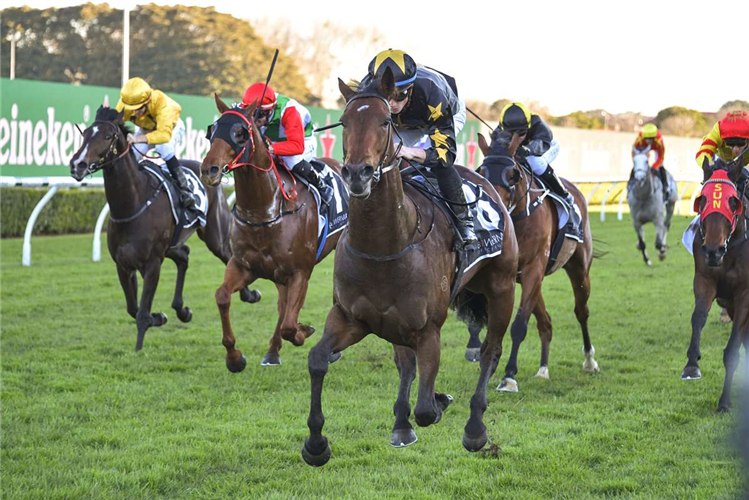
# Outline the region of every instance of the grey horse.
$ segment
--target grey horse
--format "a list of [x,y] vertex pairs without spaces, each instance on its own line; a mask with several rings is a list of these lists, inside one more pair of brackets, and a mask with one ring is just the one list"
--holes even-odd
[[638,239],[637,247],[642,253],[644,261],[649,266],[653,266],[646,250],[643,227],[645,223],[652,222],[656,228],[656,239],[655,246],[659,253],[659,259],[664,261],[668,249],[667,236],[678,195],[673,177],[668,173],[669,188],[668,193],[668,200],[664,204],[662,185],[659,176],[650,174],[651,169],[649,165],[647,152],[634,154],[633,177],[628,186],[627,199],[630,209],[633,223]]

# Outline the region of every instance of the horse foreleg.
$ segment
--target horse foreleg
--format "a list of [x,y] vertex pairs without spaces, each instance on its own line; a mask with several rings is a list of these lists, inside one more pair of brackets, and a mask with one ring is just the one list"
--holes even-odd
[[[691,319],[692,333],[689,347],[687,353],[688,361],[681,375],[681,380],[692,380],[701,378],[701,372],[698,365],[698,361],[701,357],[700,346],[700,342],[701,332],[707,320],[709,310],[715,297],[717,292],[715,284],[712,280],[706,280],[696,270],[693,284],[695,299],[695,305]],[[695,254],[695,259],[702,257]]]
[[441,419],[443,410],[447,408],[454,399],[448,394],[435,393],[434,388],[440,362],[440,327],[430,323],[417,335],[416,357],[419,375],[419,386],[417,402],[414,412],[415,421],[418,425],[423,427],[438,423]]
[[177,274],[174,297],[173,298],[172,307],[175,311],[179,320],[185,323],[192,319],[192,313],[190,309],[183,306],[183,291],[186,273],[188,266],[190,248],[186,245],[171,248],[166,252],[166,257],[170,258],[177,265]]
[[132,270],[127,270],[118,264],[117,269],[118,277],[126,299],[126,305],[128,314],[136,319],[138,310],[137,299],[137,294],[138,286],[136,273]]
[[152,326],[161,326],[167,322],[167,316],[163,313],[151,313],[152,302],[156,291],[160,275],[160,269],[162,263],[160,259],[153,259],[147,263],[143,271],[143,289],[140,304],[136,317],[137,329],[136,351],[142,350],[145,333]]
[[665,223],[662,218],[655,222],[656,232],[656,239],[655,246],[659,253],[659,260],[665,260],[668,248],[666,241],[667,239],[667,232],[668,230]]
[[367,335],[369,331],[364,325],[355,322],[349,321],[339,306],[334,305],[327,317],[322,339],[308,353],[308,366],[311,382],[311,401],[308,422],[310,433],[303,446],[302,456],[306,463],[313,466],[321,466],[327,463],[331,455],[331,450],[327,439],[322,434],[324,419],[321,400],[324,378],[327,372],[331,354],[339,352],[359,341]]
[[718,405],[717,412],[721,413],[729,411],[731,406],[731,387],[734,374],[739,362],[740,353],[739,348],[741,343],[742,331],[742,325],[746,319],[746,315],[743,311],[734,323],[731,333],[723,354],[723,359],[725,371],[725,375],[723,389]]
[[635,222],[634,227],[637,234],[638,241],[637,248],[641,251],[644,261],[648,266],[652,266],[652,263],[648,255],[646,248],[645,238],[643,226],[639,222]]
[[277,322],[272,336],[269,342],[269,347],[261,362],[261,366],[277,366],[281,364],[280,356],[279,352],[283,345],[281,331],[287,299],[288,291],[288,287],[281,284],[275,283],[278,291],[277,310]]
[[[316,331],[311,327],[298,322],[299,313],[305,301],[309,280],[309,274],[298,272],[290,281],[286,289],[286,295],[285,306],[283,310],[278,312],[283,315],[281,327],[281,334],[282,338],[297,346],[303,345],[306,339]],[[279,305],[280,303],[280,294],[279,296]]]
[[398,394],[393,410],[395,417],[395,421],[391,438],[391,445],[395,447],[404,447],[417,442],[417,437],[410,423],[409,419],[411,411],[410,402],[410,397],[411,387],[416,375],[416,356],[414,351],[408,347],[398,346],[394,345],[394,360],[400,376],[400,382]]
[[488,304],[488,320],[486,337],[481,349],[480,373],[476,388],[470,402],[470,416],[465,426],[462,442],[465,449],[472,452],[478,451],[486,444],[488,437],[485,424],[483,422],[483,416],[487,408],[487,386],[497,367],[502,351],[502,342],[511,318],[514,304],[514,272],[512,277],[499,282],[492,283],[494,289]]
[[222,342],[226,349],[226,365],[230,372],[234,373],[241,372],[246,366],[246,358],[242,355],[241,351],[235,348],[235,344],[236,340],[232,330],[229,313],[231,301],[231,295],[243,287],[251,283],[255,278],[254,274],[250,271],[240,267],[234,259],[230,259],[225,272],[223,284],[217,290],[215,294],[216,302],[221,316],[223,335]]
[[544,263],[539,259],[537,264],[525,268],[521,273],[521,283],[522,289],[521,302],[511,327],[512,349],[505,370],[504,376],[496,390],[503,392],[518,392],[518,385],[515,379],[518,370],[517,365],[517,358],[520,346],[526,337],[529,319],[532,312],[535,309],[544,275]]
[[533,313],[537,321],[537,326],[541,343],[541,349],[540,368],[536,375],[538,378],[549,379],[549,372],[548,367],[550,343],[552,339],[553,334],[551,318],[546,309],[542,294],[539,292],[538,300]]
[[589,310],[588,306],[591,284],[590,286],[589,268],[581,263],[578,265],[569,265],[564,268],[567,273],[571,283],[575,300],[575,305],[574,309],[575,315],[581,328],[583,343],[583,354],[585,358],[582,367],[582,371],[595,372],[600,371],[599,366],[594,358],[595,354],[595,349],[591,342],[588,327]]

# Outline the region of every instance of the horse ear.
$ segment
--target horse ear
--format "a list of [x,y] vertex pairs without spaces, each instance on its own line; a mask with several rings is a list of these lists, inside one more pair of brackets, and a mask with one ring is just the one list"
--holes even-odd
[[704,175],[704,180],[708,179],[712,173],[712,169],[710,165],[709,157],[705,157],[703,161],[702,167]]
[[124,114],[125,114],[125,110],[124,109],[120,111],[117,114],[115,121],[119,122],[123,122]]
[[381,78],[380,85],[381,94],[388,99],[394,92],[396,87],[395,84],[395,79],[391,69],[387,67],[384,72]]
[[339,89],[345,100],[347,102],[357,93],[339,78],[338,79],[338,83]]
[[219,97],[217,93],[214,93],[214,98],[216,105],[217,109],[221,114],[229,109],[228,105],[222,101]]
[[478,133],[478,142],[479,148],[482,152],[484,156],[487,156],[489,152],[489,145],[486,140],[482,133]]

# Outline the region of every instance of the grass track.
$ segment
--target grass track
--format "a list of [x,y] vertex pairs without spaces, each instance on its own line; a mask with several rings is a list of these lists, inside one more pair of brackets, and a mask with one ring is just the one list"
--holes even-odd
[[[309,381],[305,354],[318,340],[331,303],[332,259],[327,259],[314,273],[301,320],[319,328],[304,347],[283,346],[281,368],[259,367],[276,320],[274,286],[259,281],[263,302],[250,306],[234,298],[232,312],[238,344],[249,360],[245,372],[231,375],[225,368],[219,318],[212,295],[223,277],[223,265],[194,237],[185,291],[186,303],[194,312],[192,323],[182,325],[169,307],[176,271],[170,260],[164,266],[153,310],[166,312],[170,322],[147,333],[143,352],[134,353],[136,326],[127,313],[114,267],[105,250],[102,263],[91,263],[91,235],[34,238],[32,267],[21,267],[21,240],[2,240],[1,257],[2,477],[0,492],[7,499],[316,498],[570,498],[737,498],[743,474],[734,449],[733,417],[714,413],[723,380],[722,353],[728,334],[714,307],[703,333],[702,381],[682,382],[679,378],[690,336],[693,266],[691,257],[678,242],[688,219],[676,218],[670,237],[669,259],[648,270],[635,249],[636,237],[629,221],[599,223],[594,213],[593,235],[610,254],[593,263],[590,329],[602,373],[594,375],[581,372],[582,344],[567,276],[560,272],[544,281],[545,299],[554,324],[549,381],[535,379],[540,350],[534,319],[519,357],[518,395],[494,392],[506,360],[505,355],[493,380],[485,419],[492,445],[487,451],[469,455],[460,444],[479,367],[462,359],[467,330],[451,316],[442,332],[442,364],[436,387],[456,398],[437,426],[416,429],[420,442],[403,450],[388,446],[398,380],[390,346],[373,335],[346,351],[326,376],[323,403],[333,455],[328,465],[317,470],[305,465],[300,457],[309,405]],[[650,249],[654,238],[651,225],[647,234]],[[509,353],[509,333],[503,345]]]

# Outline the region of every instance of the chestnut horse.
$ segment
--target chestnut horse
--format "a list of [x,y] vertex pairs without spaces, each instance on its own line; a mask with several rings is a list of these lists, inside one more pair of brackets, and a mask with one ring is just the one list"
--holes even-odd
[[[456,277],[456,255],[453,251],[454,233],[447,218],[433,201],[402,181],[394,138],[395,131],[388,99],[395,87],[392,73],[388,68],[383,77],[357,92],[339,80],[339,87],[347,103],[342,118],[344,155],[343,178],[350,191],[349,226],[339,242],[335,256],[333,306],[327,317],[323,337],[309,353],[308,363],[311,380],[311,406],[308,422],[310,434],[302,449],[302,457],[309,465],[322,466],[330,459],[331,449],[323,434],[322,390],[329,357],[360,341],[371,332],[394,345],[396,365],[400,375],[400,386],[394,407],[395,421],[390,444],[397,447],[411,445],[417,438],[410,423],[410,391],[418,365],[419,377],[418,399],[414,412],[416,423],[423,427],[440,422],[443,410],[453,401],[449,395],[435,392],[435,384],[440,362],[440,330],[448,315],[452,284]],[[488,440],[483,415],[487,407],[486,388],[500,357],[502,340],[512,314],[517,258],[517,246],[511,222],[503,206],[506,229],[501,254],[481,261],[467,271],[458,285],[462,290],[455,299],[459,315],[470,315],[473,322],[488,322],[488,332],[481,350],[479,381],[470,403],[471,412],[463,438],[463,446],[470,451],[479,451]],[[486,180],[473,172],[458,166],[461,176],[479,185],[501,205],[498,194]]]
[[[588,302],[590,294],[590,271],[593,255],[592,241],[585,198],[575,186],[565,179],[561,179],[568,191],[573,195],[580,210],[582,223],[583,243],[575,244],[574,240],[567,240],[556,261],[549,262],[550,253],[558,234],[558,213],[553,201],[548,197],[536,179],[515,162],[514,153],[521,139],[516,133],[509,145],[493,139],[491,146],[479,133],[479,146],[485,157],[480,168],[493,183],[512,217],[520,251],[517,280],[522,286],[521,302],[511,328],[512,347],[503,379],[496,390],[508,392],[517,392],[517,356],[520,345],[525,338],[531,313],[536,317],[541,344],[540,368],[535,376],[549,379],[548,361],[550,343],[552,339],[552,323],[542,296],[542,283],[545,276],[563,267],[571,282],[575,300],[575,314],[582,330],[584,362],[581,368],[585,371],[598,371],[599,367],[594,358],[595,350],[590,341],[587,322],[589,315]],[[478,343],[478,331],[472,330],[469,345]],[[492,169],[491,176],[486,169]]]
[[695,210],[700,212],[700,227],[693,244],[695,271],[693,287],[696,304],[691,318],[692,330],[691,341],[687,353],[688,360],[681,376],[683,380],[700,379],[701,374],[698,364],[700,357],[700,336],[713,301],[717,298],[720,305],[726,308],[733,321],[731,333],[723,355],[725,374],[724,384],[717,411],[724,412],[730,410],[731,402],[730,390],[734,373],[739,361],[739,348],[742,343],[747,347],[749,322],[749,254],[747,217],[743,205],[746,182],[742,177],[742,166],[740,161],[724,162],[718,158],[712,167],[706,160],[703,168],[706,179],[701,196],[695,201]]
[[[188,264],[189,247],[184,243],[196,230],[197,224],[182,231],[177,241],[171,244],[176,228],[166,190],[153,176],[140,167],[126,140],[128,131],[122,120],[123,114],[102,105],[97,112],[95,120],[83,133],[84,137],[81,147],[73,156],[70,162],[71,176],[80,182],[85,176],[102,169],[106,196],[110,209],[107,244],[111,256],[116,263],[119,280],[125,294],[127,311],[137,322],[136,350],[141,350],[146,332],[151,326],[162,326],[168,320],[164,313],[151,313],[152,303],[159,279],[161,267],[165,256],[174,261],[178,270],[172,306],[181,322],[189,322],[193,316],[191,310],[183,305],[183,287]],[[208,208],[205,227],[197,228],[197,233],[214,255],[227,264],[231,255],[229,243],[229,228],[233,222],[221,188],[207,188]],[[259,292],[243,288],[242,301],[255,302],[261,299]],[[143,278],[143,289],[139,306],[137,300],[137,270]],[[182,164],[197,173],[198,162],[183,160]]]
[[[260,365],[279,365],[282,338],[299,347],[314,331],[313,327],[298,323],[299,311],[303,306],[313,268],[334,249],[341,232],[330,235],[317,258],[318,224],[317,204],[312,193],[301,185],[296,198],[288,193],[296,182],[285,168],[277,168],[269,152],[263,137],[252,121],[255,105],[245,108],[230,108],[214,94],[217,108],[221,115],[215,125],[216,132],[211,139],[211,147],[201,165],[201,178],[206,185],[219,185],[226,166],[231,165],[240,157],[247,158],[243,166],[233,169],[237,202],[232,212],[236,220],[231,232],[231,246],[234,254],[227,266],[222,284],[217,290],[215,295],[222,323],[227,368],[232,372],[240,372],[246,367],[246,359],[239,349],[235,348],[236,340],[231,326],[229,313],[232,294],[260,278],[271,280],[278,289],[278,321],[267,352]],[[334,159],[324,158],[324,162],[339,173],[340,165]]]

